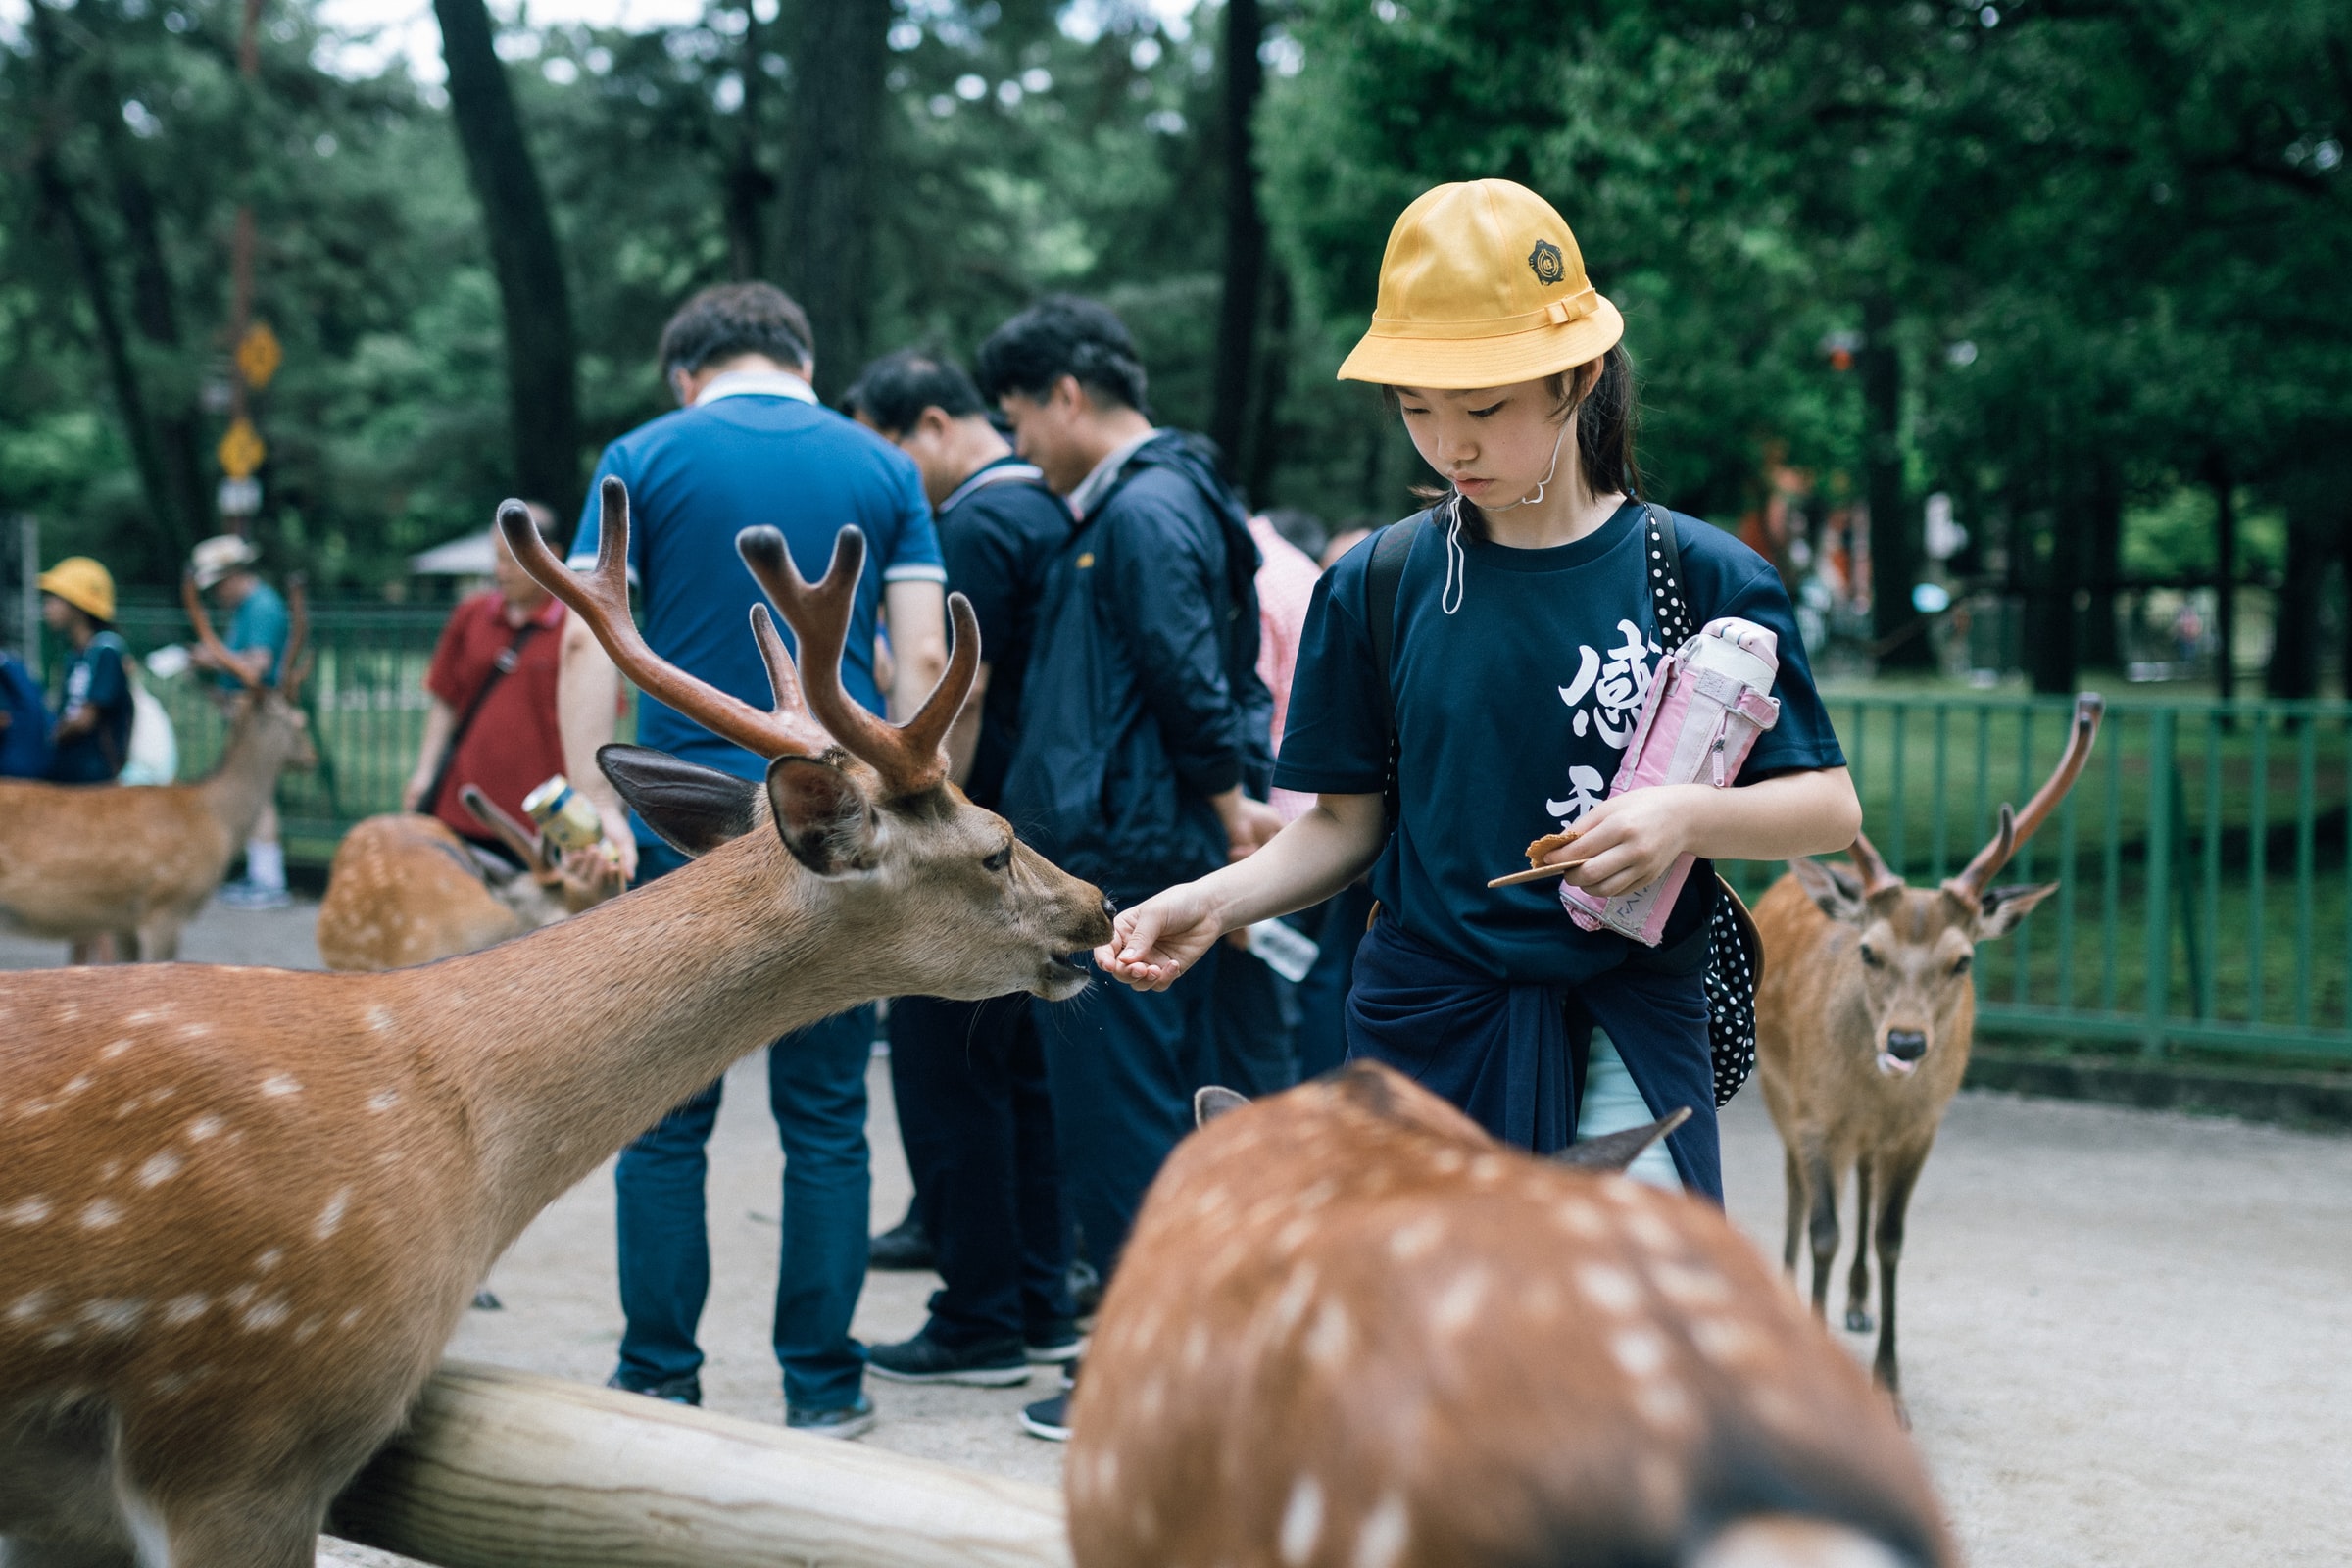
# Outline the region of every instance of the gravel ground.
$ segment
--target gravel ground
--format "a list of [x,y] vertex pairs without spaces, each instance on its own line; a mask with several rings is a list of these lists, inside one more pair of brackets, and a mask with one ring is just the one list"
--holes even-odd
[[[1904,1377],[1917,1432],[1974,1562],[2018,1567],[2342,1563],[2340,1506],[2352,1494],[2352,1142],[2230,1122],[1970,1093],[1956,1102],[1914,1203],[1904,1274]],[[781,1162],[756,1058],[733,1073],[713,1143],[710,1204],[715,1277],[704,1330],[706,1397],[712,1408],[770,1423],[782,1418],[776,1373],[765,1343],[774,1279]],[[608,1170],[575,1188],[541,1216],[491,1275],[505,1310],[469,1313],[452,1353],[598,1382],[611,1370],[619,1328],[612,1251],[612,1189]],[[1052,1387],[1044,1372],[1025,1390],[909,1388],[873,1380],[878,1446],[1052,1484],[1059,1479],[1059,1451],[1017,1431],[1016,1408]],[[1734,1217],[1768,1250],[1778,1249],[1782,1212],[1779,1149],[1757,1095],[1744,1094],[1726,1116],[1726,1162]],[[310,906],[271,915],[210,911],[188,933],[191,959],[315,963]],[[932,1275],[871,1274],[855,1326],[869,1342],[902,1338],[919,1327]],[[896,1222],[908,1195],[883,1066],[873,1071],[874,1228]],[[59,962],[63,949],[0,937],[0,967]]]

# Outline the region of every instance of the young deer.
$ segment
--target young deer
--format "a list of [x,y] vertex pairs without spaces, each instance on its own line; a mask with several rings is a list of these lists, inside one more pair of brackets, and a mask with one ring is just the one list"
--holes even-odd
[[[1177,1149],[1151,1189],[1099,1318],[1075,1399],[1066,1483],[1077,1568],[1155,1562],[1260,1568],[1465,1568],[1502,1564],[1942,1566],[1955,1561],[1927,1474],[1885,1401],[1714,1206],[1567,1162],[1598,1158],[1619,1169],[1672,1121],[1545,1161],[1500,1146],[1449,1105],[1384,1066],[1363,1063],[1215,1118]],[[1204,1090],[1204,1113],[1239,1098]]]
[[953,661],[932,696],[903,728],[865,714],[842,688],[838,666],[862,560],[861,536],[845,529],[821,583],[803,583],[773,530],[747,530],[738,545],[800,639],[800,680],[762,608],[752,616],[777,697],[765,712],[707,686],[653,655],[628,618],[625,492],[607,480],[600,562],[585,580],[556,563],[517,502],[502,507],[499,526],[522,563],[580,614],[639,686],[771,762],[755,783],[634,747],[608,747],[599,760],[641,816],[699,861],[580,916],[484,952],[377,975],[174,967],[0,976],[0,1528],[6,1563],[308,1568],[326,1503],[400,1421],[490,1264],[541,1208],[736,1058],[803,1024],[890,994],[1071,996],[1088,983],[1081,954],[1111,935],[1100,891],[1051,866],[947,782],[940,744],[973,681],[979,649],[969,604],[953,598]]
[[572,876],[534,831],[496,807],[475,787],[467,784],[460,794],[470,811],[494,832],[522,864],[519,869],[471,846],[437,818],[417,813],[384,813],[355,824],[337,848],[316,925],[320,956],[329,969],[376,971],[413,965],[483,948],[581,912],[623,890],[617,879],[591,882]]
[[1783,1266],[1795,1274],[1800,1236],[1809,1230],[1813,1266],[1810,1300],[1822,1316],[1840,1236],[1837,1201],[1847,1169],[1855,1171],[1857,1243],[1848,1282],[1846,1327],[1857,1334],[1872,1327],[1866,1306],[1874,1198],[1881,1298],[1875,1375],[1899,1399],[1895,1300],[1907,1206],[1948,1103],[1962,1082],[1973,1040],[1975,998],[1970,974],[1975,947],[2011,932],[2058,884],[1987,885],[2070,790],[2089,756],[2104,707],[2098,695],[2078,697],[2072,731],[2056,770],[2017,816],[2004,804],[1994,837],[1960,873],[1933,891],[1909,889],[1860,835],[1850,853],[1855,870],[1809,859],[1794,860],[1754,908],[1766,958],[1757,998],[1758,1071],[1767,1104],[1785,1146],[1788,1205]]
[[[113,933],[122,959],[169,960],[176,956],[181,930],[215,895],[234,856],[242,850],[285,767],[314,768],[318,758],[297,701],[307,624],[305,595],[294,586],[290,639],[279,663],[283,684],[275,689],[239,673],[247,689],[233,704],[227,747],[214,771],[199,782],[162,786],[66,786],[0,780],[0,918],[29,935],[80,944]],[[183,600],[200,643],[225,655],[192,582],[183,583]]]

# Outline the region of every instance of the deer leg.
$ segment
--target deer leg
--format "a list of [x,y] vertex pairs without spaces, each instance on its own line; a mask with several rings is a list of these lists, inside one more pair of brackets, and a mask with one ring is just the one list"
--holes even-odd
[[305,1498],[290,1499],[270,1492],[251,1492],[210,1496],[180,1505],[163,1525],[168,1536],[171,1568],[315,1568],[318,1535],[324,1516],[324,1504]]
[[133,1568],[136,1556],[114,1494],[106,1424],[99,1412],[86,1409],[0,1432],[0,1563],[9,1568]]
[[182,923],[177,914],[158,914],[143,922],[137,933],[138,957],[143,961],[168,962],[177,958]]
[[1825,1155],[1816,1153],[1806,1164],[1810,1194],[1810,1236],[1813,1264],[1811,1284],[1811,1303],[1816,1317],[1826,1320],[1826,1302],[1828,1288],[1840,1239],[1837,1203],[1838,1179]]
[[1923,1151],[1891,1160],[1877,1228],[1877,1241],[1881,1293],[1880,1331],[1873,1370],[1875,1378],[1894,1399],[1897,1412],[1908,1427],[1908,1419],[1901,1398],[1896,1348],[1896,1275],[1904,1240],[1907,1206],[1926,1156]]
[[1784,1269],[1792,1282],[1796,1277],[1800,1245],[1807,1208],[1807,1197],[1803,1166],[1794,1148],[1785,1148],[1786,1222],[1784,1256]]
[[1869,1260],[1872,1213],[1872,1162],[1866,1157],[1856,1161],[1856,1249],[1849,1275],[1845,1326],[1849,1333],[1868,1333],[1873,1326],[1866,1304],[1869,1291]]

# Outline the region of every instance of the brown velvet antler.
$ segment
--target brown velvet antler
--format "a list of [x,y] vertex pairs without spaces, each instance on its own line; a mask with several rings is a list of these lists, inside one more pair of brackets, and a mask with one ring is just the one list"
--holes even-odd
[[1995,836],[1964,869],[1943,884],[1944,891],[1972,906],[1980,903],[1986,887],[2019,847],[2035,832],[2076,782],[2089,756],[2103,713],[2103,699],[2095,693],[2079,694],[2067,746],[2053,773],[2019,813],[2004,804]]
[[948,775],[942,743],[969,694],[978,670],[980,648],[976,616],[962,593],[950,594],[948,604],[953,631],[949,665],[918,710],[904,725],[894,725],[872,714],[849,696],[840,679],[841,662],[864,559],[864,536],[852,526],[840,530],[825,575],[813,586],[802,577],[778,529],[764,526],[743,529],[736,545],[748,568],[778,607],[798,640],[801,676],[808,710],[846,750],[873,766],[891,796],[914,795],[938,786]]
[[287,596],[289,601],[290,624],[288,639],[277,664],[277,684],[286,703],[297,703],[299,690],[310,671],[308,643],[310,623],[307,596],[307,578],[297,572],[288,579]]
[[182,605],[192,624],[199,647],[210,651],[222,666],[250,691],[257,692],[265,689],[265,683],[253,676],[218,636],[204,607],[201,594],[192,575],[182,575]]
[[628,507],[625,487],[617,478],[606,477],[601,489],[602,523],[596,566],[587,574],[575,573],[559,562],[541,538],[525,505],[513,499],[501,504],[497,523],[508,546],[527,572],[582,618],[618,666],[639,688],[718,735],[763,758],[820,756],[831,744],[805,703],[771,628],[763,629],[764,608],[755,608],[752,620],[773,686],[775,707],[765,713],[670,664],[648,648],[629,613],[627,581]]
[[1901,889],[1905,885],[1902,879],[1887,866],[1880,854],[1864,834],[1858,832],[1848,854],[1864,882],[1863,895],[1865,901],[1882,893]]

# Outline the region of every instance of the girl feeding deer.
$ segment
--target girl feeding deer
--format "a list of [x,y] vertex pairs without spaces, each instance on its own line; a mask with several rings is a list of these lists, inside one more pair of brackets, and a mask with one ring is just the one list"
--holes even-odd
[[[1574,235],[1549,204],[1520,185],[1493,179],[1437,187],[1414,202],[1396,222],[1383,260],[1375,318],[1339,375],[1381,385],[1422,457],[1449,485],[1432,507],[1352,549],[1318,584],[1299,652],[1275,784],[1317,796],[1317,805],[1253,856],[1121,912],[1098,964],[1131,986],[1167,987],[1223,934],[1328,898],[1369,867],[1378,909],[1359,950],[1347,1019],[1350,1054],[1385,1060],[1454,1102],[1498,1138],[1541,1153],[1687,1105],[1694,1114],[1670,1139],[1671,1178],[1721,1201],[1705,973],[1717,887],[1708,859],[1800,857],[1846,848],[1859,828],[1859,806],[1806,663],[1787,593],[1769,564],[1719,529],[1638,502],[1632,379],[1619,312],[1589,283]],[[1778,638],[1777,713],[1726,789],[1690,782],[1609,793],[1654,674],[1683,632],[1736,616]],[[1697,857],[1653,945],[1571,919],[1560,883],[1599,901],[1649,888],[1687,855]],[[1490,880],[1531,858],[1561,876],[1491,888]],[[1666,556],[1686,604],[1651,585]]]

